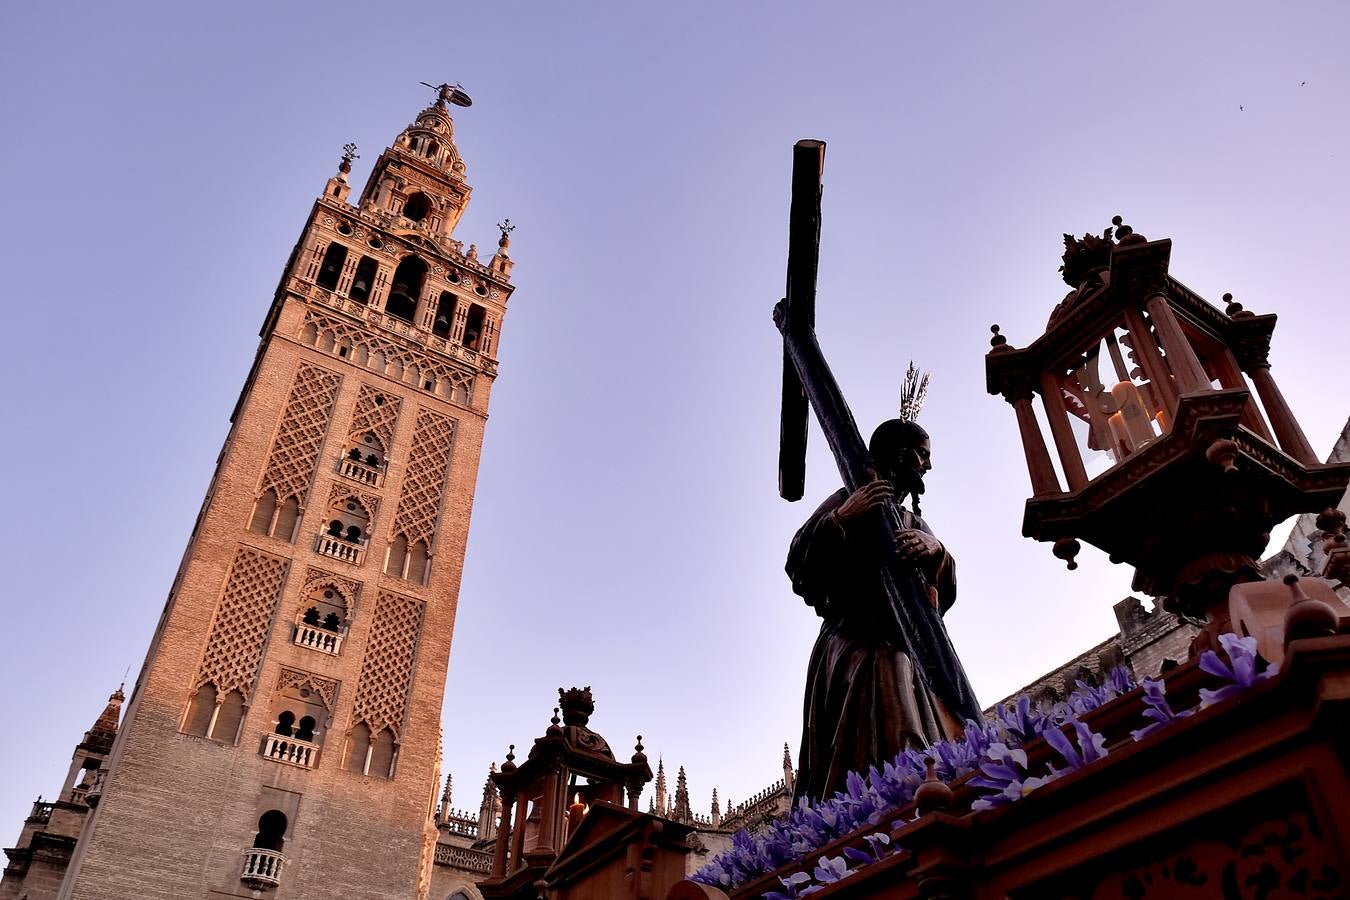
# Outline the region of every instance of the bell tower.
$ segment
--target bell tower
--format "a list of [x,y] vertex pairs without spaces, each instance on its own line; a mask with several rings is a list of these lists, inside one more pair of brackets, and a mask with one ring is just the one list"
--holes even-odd
[[470,194],[449,108],[470,105],[462,89],[442,84],[435,99],[378,158],[357,204],[348,202],[354,144],[316,202],[281,277],[217,467],[112,750],[100,801],[81,837],[60,896],[71,899],[204,897],[362,898],[419,896],[419,865],[437,795],[439,721],[479,458],[510,283],[509,220],[490,260],[454,236]]

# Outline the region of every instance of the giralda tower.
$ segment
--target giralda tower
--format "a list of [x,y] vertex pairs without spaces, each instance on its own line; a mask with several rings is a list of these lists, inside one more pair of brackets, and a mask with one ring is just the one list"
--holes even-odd
[[274,896],[278,898],[414,898],[426,889],[428,823],[437,792],[439,721],[472,502],[512,265],[506,224],[496,251],[486,262],[453,236],[471,194],[454,140],[450,106],[469,104],[461,89],[442,85],[438,97],[378,158],[357,204],[348,202],[352,147],[314,205],[280,281],[211,484],[119,731],[96,807],[76,849],[61,895],[76,900]]

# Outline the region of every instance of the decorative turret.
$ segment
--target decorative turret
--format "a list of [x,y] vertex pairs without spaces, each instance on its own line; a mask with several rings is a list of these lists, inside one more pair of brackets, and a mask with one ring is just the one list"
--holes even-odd
[[580,828],[595,803],[611,809],[626,809],[636,815],[641,788],[653,777],[639,742],[631,763],[618,762],[605,739],[588,727],[595,706],[590,687],[558,690],[561,725],[556,712],[543,736],[536,738],[525,761],[517,766],[509,759],[500,772],[489,776],[501,795],[502,809],[491,877],[481,885],[483,896],[500,898],[531,897],[535,882],[556,862],[569,840]]
[[712,828],[716,829],[721,826],[721,812],[719,804],[717,788],[713,788],[712,795],[710,820]]
[[663,763],[663,759],[659,757],[654,789],[655,801],[654,812],[658,815],[665,816],[667,812],[667,786]]

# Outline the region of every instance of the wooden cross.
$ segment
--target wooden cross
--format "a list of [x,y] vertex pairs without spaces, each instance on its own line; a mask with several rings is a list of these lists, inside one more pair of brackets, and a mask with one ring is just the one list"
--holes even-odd
[[[784,339],[782,414],[780,427],[779,494],[792,502],[803,497],[808,426],[808,406],[814,410],[847,490],[852,491],[876,478],[876,471],[849,407],[820,349],[815,333],[815,293],[818,265],[824,142],[805,139],[794,144],[787,281],[787,295],[774,309],[774,320]],[[915,672],[956,717],[979,720],[982,714],[938,611],[930,604],[924,577],[914,565],[900,562],[882,567],[881,581],[901,647],[915,662]],[[873,516],[882,559],[895,559],[894,534],[904,526],[896,503],[886,503],[880,516]]]

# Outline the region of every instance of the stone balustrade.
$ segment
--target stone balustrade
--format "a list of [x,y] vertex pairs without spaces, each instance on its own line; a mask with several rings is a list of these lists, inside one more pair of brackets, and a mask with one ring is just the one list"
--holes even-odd
[[339,655],[344,634],[302,622],[298,622],[293,640],[295,645],[335,656]]
[[362,461],[351,459],[344,456],[339,461],[338,470],[340,475],[371,487],[379,487],[381,483],[383,474],[380,467],[370,465]]
[[363,560],[366,544],[366,540],[352,541],[326,534],[320,534],[318,538],[315,549],[317,553],[355,565],[360,565]]
[[282,868],[286,858],[281,852],[259,848],[249,848],[243,851],[243,860],[240,880],[257,891],[273,888],[279,885]]
[[317,744],[278,734],[269,734],[264,737],[262,755],[275,761],[311,770],[317,765],[320,749]]

